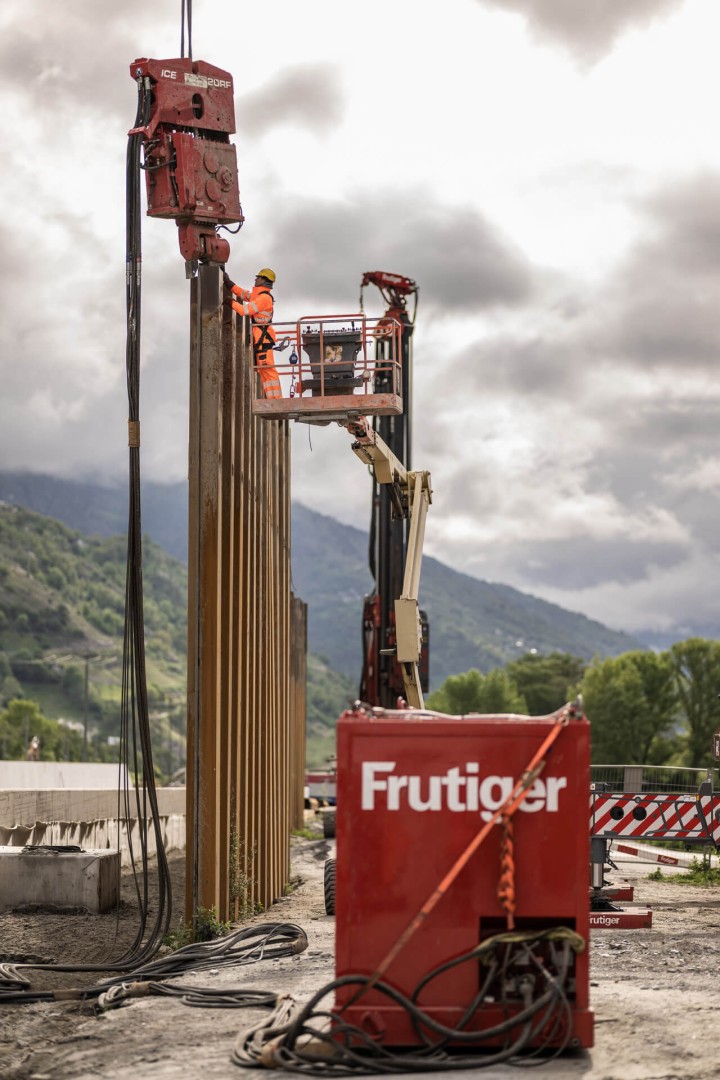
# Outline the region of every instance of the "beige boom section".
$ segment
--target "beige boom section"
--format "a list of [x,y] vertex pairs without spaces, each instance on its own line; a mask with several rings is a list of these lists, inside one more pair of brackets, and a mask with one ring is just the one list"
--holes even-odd
[[304,762],[306,606],[290,593],[290,442],[287,421],[269,425],[252,414],[254,372],[249,320],[236,318],[223,306],[220,268],[203,264],[191,284],[191,350],[190,377],[187,848],[186,916],[190,919],[198,909],[215,907],[221,919],[238,916],[259,903],[266,906],[282,894],[289,877],[289,833],[302,822]]

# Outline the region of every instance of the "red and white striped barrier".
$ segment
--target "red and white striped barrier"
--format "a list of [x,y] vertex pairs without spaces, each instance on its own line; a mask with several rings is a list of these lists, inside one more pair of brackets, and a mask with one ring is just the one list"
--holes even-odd
[[[612,860],[622,861],[622,857],[629,857],[641,862],[687,868],[698,856],[692,852],[670,851],[654,848],[648,845],[633,845],[620,841],[613,841],[610,851]],[[711,865],[718,866],[718,860],[716,856],[711,856]]]
[[636,838],[704,841],[720,846],[720,793],[699,796],[664,794],[594,793],[590,797],[590,835],[612,838]]

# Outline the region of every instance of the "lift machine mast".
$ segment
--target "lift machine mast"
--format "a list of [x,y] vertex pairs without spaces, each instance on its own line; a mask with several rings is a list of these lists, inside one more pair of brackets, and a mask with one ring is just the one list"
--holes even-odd
[[[405,693],[405,681],[397,650],[394,601],[402,594],[409,540],[410,522],[397,514],[392,488],[373,479],[369,553],[369,564],[374,583],[373,591],[365,598],[363,613],[363,665],[359,693],[361,700],[391,709]],[[410,471],[412,463],[412,339],[418,294],[417,282],[405,276],[378,271],[364,273],[361,283],[360,307],[363,308],[363,290],[371,284],[378,288],[386,305],[385,319],[400,326],[400,361],[403,392],[403,409],[400,414],[382,415],[373,417],[373,428],[392,454]],[[422,691],[428,690],[428,623],[422,612],[422,645],[419,674]],[[408,301],[413,298],[413,313],[408,312]],[[376,388],[382,391],[382,375]]]

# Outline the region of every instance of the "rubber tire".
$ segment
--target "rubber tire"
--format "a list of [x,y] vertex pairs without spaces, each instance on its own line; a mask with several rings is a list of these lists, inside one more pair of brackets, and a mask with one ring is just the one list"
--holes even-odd
[[325,910],[327,915],[335,915],[335,883],[336,859],[327,859],[324,865],[324,888]]
[[335,838],[336,832],[336,813],[333,809],[332,811],[326,811],[322,814],[323,826],[323,834],[325,838],[330,839]]

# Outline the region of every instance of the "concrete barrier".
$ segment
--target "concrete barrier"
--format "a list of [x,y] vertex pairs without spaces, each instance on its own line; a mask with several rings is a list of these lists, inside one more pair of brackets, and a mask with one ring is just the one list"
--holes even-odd
[[[122,867],[130,866],[129,839],[135,852],[139,852],[140,834],[137,816],[126,821],[121,817],[123,809],[118,809],[118,791],[100,791],[59,789],[47,791],[13,790],[0,791],[0,845],[17,848],[27,845],[74,845],[98,851],[120,850]],[[161,837],[166,852],[185,849],[185,788],[163,788],[157,790]],[[156,851],[154,830],[150,830],[148,848],[150,855]],[[132,803],[130,812],[136,811]]]
[[[87,762],[26,761],[0,760],[0,789],[19,790],[75,789],[106,790],[112,791],[118,788],[119,764]],[[123,765],[123,777],[127,770]]]

